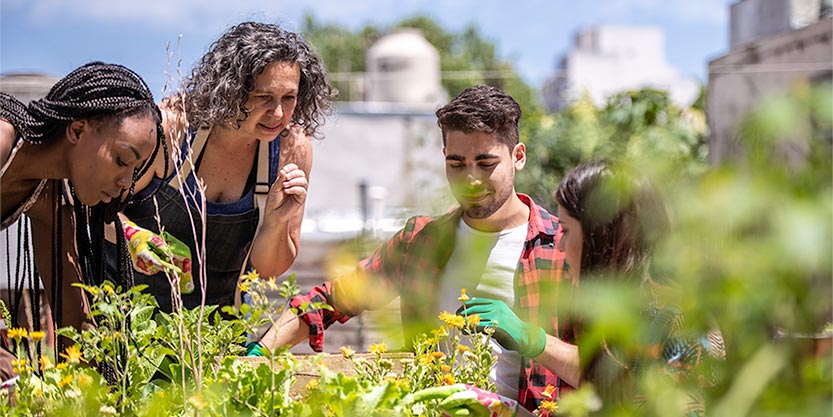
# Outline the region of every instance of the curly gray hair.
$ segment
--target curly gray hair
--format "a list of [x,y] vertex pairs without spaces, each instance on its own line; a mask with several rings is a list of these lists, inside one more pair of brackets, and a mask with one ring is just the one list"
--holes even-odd
[[197,127],[232,121],[237,125],[247,119],[249,111],[244,106],[249,93],[254,87],[256,78],[270,64],[276,62],[294,62],[300,66],[300,83],[296,107],[291,122],[303,127],[306,134],[316,137],[317,130],[324,124],[325,115],[332,111],[331,100],[338,91],[329,83],[323,63],[317,53],[301,35],[281,29],[278,25],[252,22],[245,22],[230,28],[212,45],[193,70],[185,83],[185,105],[191,125]]

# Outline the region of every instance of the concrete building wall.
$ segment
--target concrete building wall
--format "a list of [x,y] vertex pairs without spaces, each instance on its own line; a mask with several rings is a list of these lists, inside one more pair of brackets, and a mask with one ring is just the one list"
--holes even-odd
[[833,18],[825,18],[812,25],[800,29],[767,36],[733,49],[726,55],[710,62],[706,109],[710,131],[709,158],[712,163],[718,163],[744,150],[738,139],[738,125],[753,106],[768,95],[785,91],[790,85],[798,81],[830,81],[833,74]]
[[734,48],[742,44],[747,43],[768,35],[793,30],[812,24],[818,20],[823,0],[742,0],[730,6],[730,47]]

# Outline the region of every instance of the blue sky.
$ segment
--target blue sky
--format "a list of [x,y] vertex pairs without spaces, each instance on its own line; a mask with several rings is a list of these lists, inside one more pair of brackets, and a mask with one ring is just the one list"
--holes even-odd
[[142,74],[158,98],[175,65],[168,66],[167,42],[176,53],[178,41],[183,72],[189,70],[210,44],[229,26],[245,20],[276,22],[291,30],[299,30],[305,12],[310,12],[321,21],[357,28],[369,23],[385,26],[418,14],[429,15],[449,30],[459,30],[470,24],[476,24],[483,35],[496,43],[500,56],[513,62],[524,78],[537,87],[553,73],[558,58],[568,50],[577,31],[592,24],[657,25],[665,31],[668,61],[682,73],[705,81],[707,61],[725,53],[728,45],[728,8],[732,0],[519,0],[508,1],[482,0],[361,0],[357,1],[327,0],[3,0],[0,6],[0,73],[39,72],[60,76],[93,59],[124,64]]

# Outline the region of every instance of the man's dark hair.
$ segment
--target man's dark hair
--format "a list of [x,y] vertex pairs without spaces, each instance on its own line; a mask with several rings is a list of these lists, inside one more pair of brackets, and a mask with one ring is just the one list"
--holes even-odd
[[478,85],[467,89],[462,92],[449,103],[436,111],[439,126],[442,131],[444,147],[445,145],[448,131],[461,131],[465,133],[481,132],[486,133],[496,133],[498,140],[506,145],[511,151],[519,141],[519,121],[522,114],[519,104],[509,95],[497,88],[484,85]]

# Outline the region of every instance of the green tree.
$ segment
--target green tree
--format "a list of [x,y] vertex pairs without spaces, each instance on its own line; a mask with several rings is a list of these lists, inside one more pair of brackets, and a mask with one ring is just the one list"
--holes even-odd
[[[443,86],[450,97],[454,97],[467,87],[479,84],[487,84],[503,89],[518,101],[524,113],[525,124],[540,115],[542,107],[538,93],[521,78],[510,61],[500,58],[494,42],[482,35],[475,25],[469,25],[460,34],[448,31],[427,15],[410,17],[384,28],[368,25],[355,31],[336,25],[319,23],[312,15],[306,15],[301,33],[317,48],[330,72],[340,74],[365,72],[365,52],[383,34],[402,28],[415,28],[420,30],[428,42],[439,50]],[[349,86],[346,79],[337,78],[336,84],[342,92],[340,100],[349,100]]]
[[527,168],[518,175],[518,189],[531,195],[537,201],[551,208],[555,205],[551,195],[563,175],[578,164],[596,159],[628,159],[643,169],[659,169],[665,166],[675,166],[678,173],[699,172],[705,168],[707,130],[704,113],[696,108],[681,109],[672,102],[666,92],[651,88],[620,93],[609,98],[605,107],[596,107],[588,95],[581,98],[560,113],[537,117],[527,131]]

